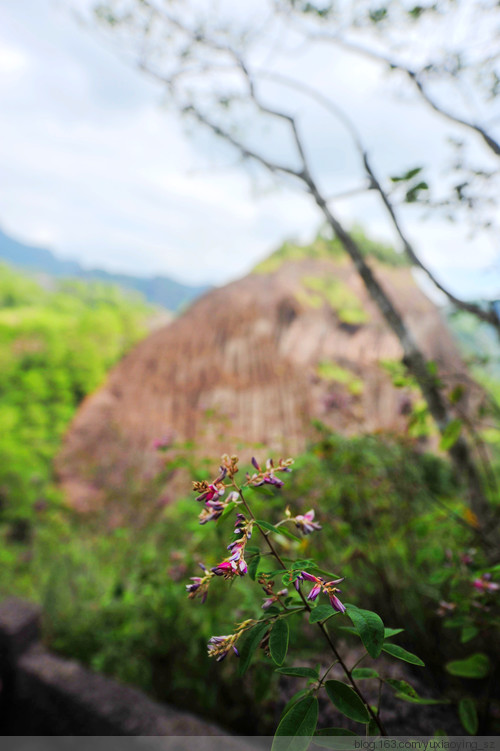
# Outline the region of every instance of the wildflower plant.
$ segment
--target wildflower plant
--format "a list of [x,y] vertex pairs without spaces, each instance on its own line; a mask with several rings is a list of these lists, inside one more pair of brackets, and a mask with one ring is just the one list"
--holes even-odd
[[[344,578],[321,569],[312,559],[292,559],[281,549],[283,540],[294,541],[296,548],[302,539],[295,532],[303,536],[320,533],[321,525],[315,518],[315,510],[294,514],[287,506],[277,523],[258,518],[256,508],[269,493],[279,492],[293,464],[293,459],[280,460],[276,465],[270,458],[264,467],[252,458],[252,469],[240,484],[235,476],[239,473],[238,457],[223,455],[216,480],[193,483],[198,502],[204,504],[198,518],[201,525],[211,522],[222,524],[234,513],[233,539],[229,542],[225,556],[209,569],[200,564],[204,575],[193,577],[187,586],[188,596],[204,602],[217,579],[233,580],[245,577],[262,588],[264,597],[260,616],[237,623],[231,634],[211,636],[207,653],[219,662],[232,655],[238,659],[240,677],[245,673],[258,649],[273,663],[276,672],[294,679],[307,679],[307,687],[298,691],[285,707],[276,732],[274,749],[281,748],[280,737],[295,738],[293,746],[296,751],[307,748],[312,737],[353,734],[342,728],[318,728],[318,696],[323,692],[342,714],[363,726],[366,735],[386,735],[381,713],[382,688],[385,684],[401,699],[415,703],[427,703],[435,701],[422,699],[407,682],[383,678],[373,667],[358,667],[366,657],[377,658],[383,653],[412,664],[424,666],[419,658],[390,640],[403,629],[387,629],[376,613],[344,602],[340,585]],[[307,618],[331,653],[331,661],[326,669],[286,665],[290,638],[289,620],[296,618]],[[365,651],[352,666],[343,658],[329,628],[332,617],[350,619],[343,628],[359,637]],[[378,682],[378,703],[372,706],[360,685],[367,681]],[[328,675],[336,665],[343,672],[343,680],[332,680]]]
[[479,717],[487,715],[490,703],[489,686],[494,667],[486,653],[478,650],[478,644],[495,643],[500,627],[500,584],[494,579],[500,576],[500,565],[495,565],[485,569],[481,564],[480,556],[475,548],[471,548],[456,555],[450,550],[446,551],[447,564],[442,568],[441,575],[442,595],[436,613],[443,621],[443,625],[449,629],[457,629],[460,633],[460,657],[447,662],[445,666],[446,671],[457,679],[463,679],[464,683],[455,688],[458,714],[463,727],[470,735],[475,735],[479,727]]

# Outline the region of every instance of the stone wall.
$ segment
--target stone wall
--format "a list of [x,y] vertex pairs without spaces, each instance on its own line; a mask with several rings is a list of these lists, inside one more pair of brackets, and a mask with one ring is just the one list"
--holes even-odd
[[[194,716],[155,702],[139,691],[86,669],[76,662],[51,654],[40,642],[40,609],[31,603],[16,599],[9,599],[0,603],[0,736],[190,736],[219,737],[218,748],[225,735],[223,730]],[[197,749],[204,746],[197,743]]]

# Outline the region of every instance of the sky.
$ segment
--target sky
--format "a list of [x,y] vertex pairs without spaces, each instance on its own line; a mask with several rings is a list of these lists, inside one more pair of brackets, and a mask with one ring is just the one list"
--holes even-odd
[[[286,239],[311,240],[322,221],[310,198],[289,187],[279,187],[263,177],[246,172],[230,150],[195,132],[189,134],[176,114],[166,107],[163,88],[143,76],[110,44],[74,19],[68,0],[0,0],[0,228],[17,239],[48,248],[61,257],[79,260],[83,265],[140,275],[165,274],[184,282],[220,284],[242,275]],[[310,57],[292,56],[281,70],[288,74],[315,72],[315,83],[325,91],[335,82],[335,96],[347,102],[378,167],[397,172],[438,154],[439,145],[429,134],[441,127],[429,111],[409,101],[403,106],[387,90],[387,81],[380,68],[339,53],[329,58],[327,65]],[[500,294],[499,249],[482,237],[469,240],[463,228],[436,221],[422,223],[420,214],[411,210],[404,215],[405,226],[423,259],[460,295],[471,296]],[[341,127],[322,111],[298,102],[290,92],[282,103],[299,107],[313,165],[319,177],[336,194],[360,186],[360,168]],[[393,235],[372,195],[334,204],[346,223],[360,222],[376,239],[393,240]],[[262,134],[272,155],[285,153],[287,145],[279,133]]]

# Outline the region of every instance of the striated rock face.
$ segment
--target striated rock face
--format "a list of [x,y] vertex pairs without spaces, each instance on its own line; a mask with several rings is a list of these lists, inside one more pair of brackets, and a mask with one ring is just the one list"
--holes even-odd
[[[118,498],[130,488],[131,477],[138,491],[154,477],[163,461],[152,448],[153,441],[173,432],[178,440],[194,440],[206,456],[238,452],[244,459],[252,455],[251,444],[262,443],[276,455],[297,454],[311,435],[311,420],[317,418],[344,435],[377,430],[404,431],[410,396],[395,388],[380,360],[400,360],[401,348],[374,305],[349,262],[312,259],[287,263],[271,274],[255,274],[210,292],[196,302],[183,316],[164,328],[155,331],[114,368],[105,385],[83,403],[66,437],[56,465],[62,485],[76,509],[88,510],[110,497]],[[465,370],[451,337],[434,305],[418,289],[408,269],[376,266],[376,271],[427,355],[437,363],[442,374],[454,378]]]

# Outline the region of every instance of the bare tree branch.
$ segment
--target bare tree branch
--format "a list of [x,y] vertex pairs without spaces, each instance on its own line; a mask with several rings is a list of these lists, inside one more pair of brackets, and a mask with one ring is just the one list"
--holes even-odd
[[281,74],[263,73],[267,79],[296,89],[315,101],[327,110],[342,123],[349,133],[362,160],[369,182],[367,189],[373,189],[378,192],[402,243],[404,251],[411,263],[422,270],[430,280],[450,301],[457,308],[473,315],[494,327],[500,336],[500,320],[492,306],[486,310],[474,303],[462,300],[449,291],[434,275],[428,267],[421,261],[412,245],[404,233],[393,205],[375,172],[364,147],[360,135],[352,121],[338,105],[312,87],[289,78]]
[[489,134],[483,126],[454,114],[437,102],[428,92],[421,78],[421,74],[390,57],[381,53],[368,49],[361,45],[327,33],[316,33],[311,37],[320,41],[329,42],[344,49],[385,64],[392,70],[398,70],[406,74],[424,100],[434,111],[453,123],[475,132],[496,156],[500,156],[500,144],[493,136]]

